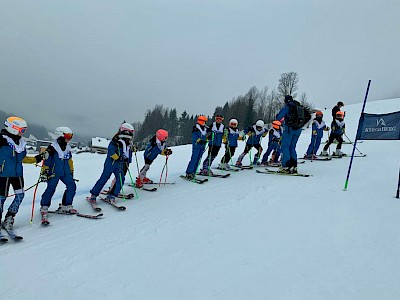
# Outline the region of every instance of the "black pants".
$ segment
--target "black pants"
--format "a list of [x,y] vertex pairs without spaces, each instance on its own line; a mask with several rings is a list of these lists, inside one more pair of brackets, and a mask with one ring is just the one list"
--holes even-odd
[[0,177],[0,196],[8,196],[10,185],[13,187],[15,193],[19,190],[23,190],[24,186],[24,181],[23,177]]
[[221,158],[221,163],[229,163],[231,159],[234,155],[235,151],[237,147],[235,146],[228,146],[227,144],[225,151],[225,153],[222,159]]
[[339,141],[338,142],[336,149],[340,150],[343,142],[343,140],[342,135],[335,134],[331,134],[329,137],[328,142],[324,147],[323,151],[327,151],[329,147],[334,141],[335,140]]

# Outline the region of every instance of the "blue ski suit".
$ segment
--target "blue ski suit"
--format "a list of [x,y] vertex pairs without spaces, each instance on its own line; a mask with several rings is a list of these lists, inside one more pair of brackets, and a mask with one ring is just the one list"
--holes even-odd
[[103,171],[99,179],[94,186],[90,191],[91,195],[98,196],[112,174],[114,174],[116,179],[115,187],[114,191],[112,195],[118,197],[125,179],[124,169],[124,165],[129,165],[132,160],[132,150],[129,144],[130,141],[121,139],[116,135],[109,144],[108,149],[107,156],[104,165]]
[[209,130],[208,126],[204,125],[197,124],[193,126],[192,135],[192,153],[191,158],[186,170],[186,174],[191,174],[195,175],[198,166],[205,149],[205,147],[208,141],[207,136],[209,132]]
[[[292,106],[296,106],[296,101],[292,100],[286,103],[286,104],[279,112],[276,116],[276,120],[283,121],[283,131],[281,144],[282,154],[282,166],[287,168],[292,167],[297,167],[297,158],[296,147],[297,143],[302,131],[302,127],[298,128],[291,127],[286,124],[285,119],[289,119],[290,107]],[[308,122],[311,117],[309,113],[304,109],[305,120],[304,124]]]
[[74,169],[73,164],[71,149],[63,137],[59,137],[58,139],[48,146],[46,150],[50,156],[45,160],[42,168],[42,172],[47,178],[47,187],[41,198],[41,206],[45,206],[49,207],[51,204],[51,200],[56,190],[59,180],[67,186],[62,199],[62,205],[72,205],[74,197],[76,193],[76,185],[73,176]]
[[307,157],[311,157],[312,155],[316,155],[318,150],[319,149],[324,130],[327,128],[325,122],[321,119],[320,121],[316,119],[313,120],[312,126],[311,141],[308,148],[306,153]]
[[264,164],[268,162],[268,159],[272,151],[276,151],[275,152],[274,162],[278,162],[281,152],[281,148],[280,143],[282,135],[282,129],[277,130],[273,128],[269,130],[269,136],[268,147],[266,153],[263,155],[262,162]]

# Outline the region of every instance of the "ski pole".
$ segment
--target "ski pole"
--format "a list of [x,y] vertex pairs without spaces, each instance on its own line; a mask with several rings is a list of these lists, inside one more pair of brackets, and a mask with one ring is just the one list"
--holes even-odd
[[[37,181],[36,186],[34,190],[34,193],[32,201],[32,207],[30,223],[32,224],[33,223],[34,211],[35,202],[37,189],[38,187],[39,182],[40,184],[41,179],[41,175],[40,173]],[[42,170],[44,164],[44,160],[42,160],[42,164],[41,169]]]
[[199,169],[199,167],[202,161],[201,162],[202,155],[203,157],[204,151],[205,153],[208,148],[208,142],[207,145],[201,154],[199,154],[200,156],[199,162],[196,169],[196,174],[198,173]]
[[[24,193],[25,192],[31,189],[36,186],[40,183],[40,181],[36,183],[29,187],[30,188],[24,189]],[[13,193],[15,194],[8,195],[7,198],[15,196],[17,194]]]
[[165,177],[164,184],[166,184],[168,175],[168,166],[167,161],[168,163],[169,154],[166,158],[166,164],[165,162],[166,168],[166,173]]
[[397,189],[396,198],[399,199],[400,189],[400,167],[399,169],[399,174],[398,185]]
[[131,173],[129,169],[129,167],[128,163],[126,163],[127,165],[127,171],[129,175],[132,185],[134,189],[135,194],[137,199],[139,198],[135,184],[133,181],[133,179]]
[[[351,144],[354,145],[354,144],[345,133],[344,134]],[[363,154],[356,146],[355,148],[362,156]]]
[[124,203],[126,200],[124,190],[122,178],[122,172],[120,172],[119,175],[120,182],[122,194],[123,199]]
[[[170,156],[166,155],[166,161],[162,169],[160,176],[159,186],[161,186],[162,179],[163,173],[167,165],[168,157]],[[166,179],[165,177],[165,181],[166,183]]]
[[212,152],[214,144],[213,145],[214,137],[214,132],[212,132],[212,138],[211,140],[212,144],[210,148],[209,147],[208,163],[208,177],[209,177],[211,173],[210,174],[211,160]]
[[313,148],[311,160],[312,162],[313,160],[314,155],[316,155],[315,150],[316,140],[317,142],[317,136],[315,136],[315,138]]

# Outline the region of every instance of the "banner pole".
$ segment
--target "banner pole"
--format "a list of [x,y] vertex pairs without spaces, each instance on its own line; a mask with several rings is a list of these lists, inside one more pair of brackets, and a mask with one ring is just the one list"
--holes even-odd
[[[344,188],[344,192],[345,191],[347,190],[349,178],[353,161],[355,151],[357,142],[357,134],[356,136],[355,140],[353,144],[353,148],[351,157],[348,170]],[[357,129],[357,133],[360,127],[361,122],[363,118],[365,108],[368,95],[370,86],[371,80],[369,80],[364,100],[360,117]]]
[[400,166],[399,168],[399,172],[398,185],[397,189],[396,198],[399,199],[400,189]]

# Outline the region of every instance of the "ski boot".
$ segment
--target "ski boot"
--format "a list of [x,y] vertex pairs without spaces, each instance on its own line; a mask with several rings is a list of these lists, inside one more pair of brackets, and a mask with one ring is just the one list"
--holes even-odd
[[47,206],[43,206],[40,208],[41,218],[41,224],[44,225],[48,225],[51,223],[48,220],[48,208]]
[[290,174],[290,168],[286,167],[282,167],[282,165],[278,170],[277,172],[279,173]]
[[211,175],[212,177],[213,173],[211,170],[207,169],[201,169],[200,172],[201,175],[207,176]]
[[63,213],[76,214],[77,212],[77,210],[72,207],[74,206],[70,205],[65,205],[59,204],[59,209],[58,207],[57,211]]
[[336,149],[336,151],[332,154],[334,155],[332,156],[341,157],[345,155],[340,149]]
[[323,156],[328,157],[329,155],[327,151],[325,150],[323,150],[320,154],[320,156]]
[[116,203],[116,200],[114,195],[107,194],[109,195],[106,196],[106,200],[112,203]]
[[195,175],[191,173],[188,173],[188,175],[187,173],[185,177],[187,178],[185,179],[192,180],[195,178]]
[[242,161],[237,161],[235,165],[235,167],[240,168],[243,166],[241,162]]
[[15,214],[8,212],[7,213],[4,220],[2,224],[2,228],[3,228],[8,231],[13,230],[14,218]]
[[143,183],[141,179],[139,178],[141,177],[137,177],[136,180],[135,184],[136,188],[142,188],[143,187]]
[[146,177],[144,177],[142,181],[144,184],[150,184],[154,183],[152,180]]

